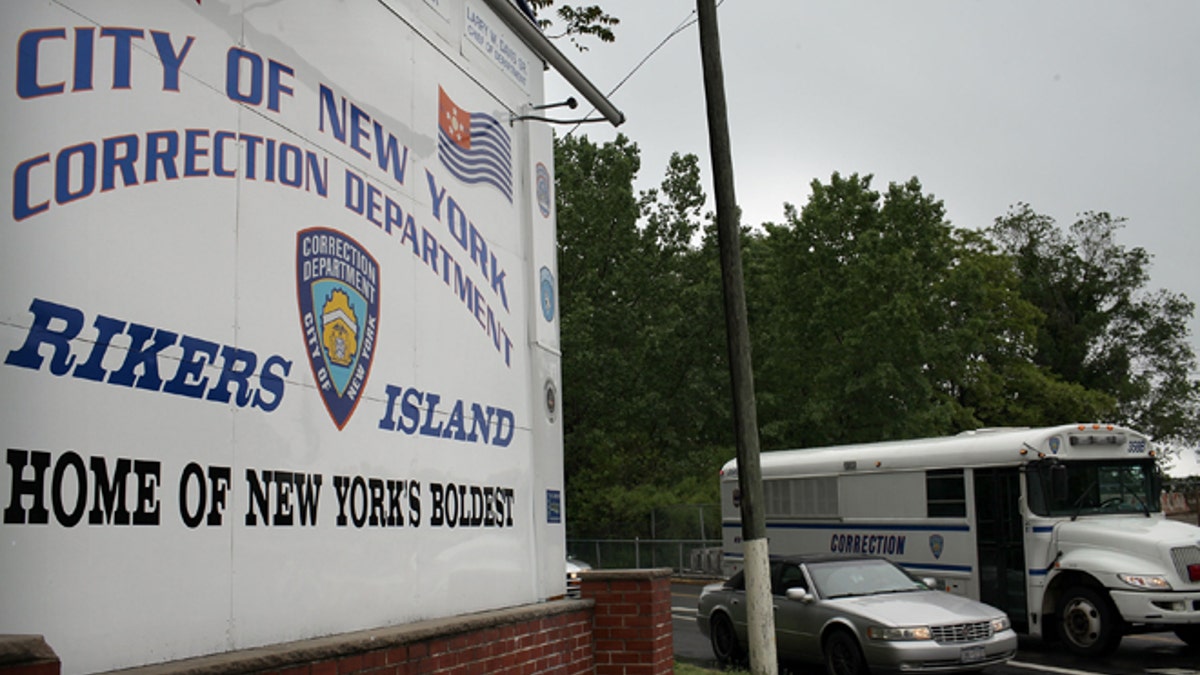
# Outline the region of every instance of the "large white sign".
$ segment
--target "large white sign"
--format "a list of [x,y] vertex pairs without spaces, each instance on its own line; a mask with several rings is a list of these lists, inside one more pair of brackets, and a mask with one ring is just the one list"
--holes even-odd
[[0,183],[6,209],[0,251],[0,633],[43,633],[69,672],[96,671],[537,601],[563,593],[562,456],[550,134],[510,118],[541,96],[541,61],[509,33],[498,30],[504,60],[472,43],[468,20],[499,30],[504,24],[481,3],[414,0],[326,2],[43,0],[0,5],[0,47],[6,51],[0,160],[11,179]]

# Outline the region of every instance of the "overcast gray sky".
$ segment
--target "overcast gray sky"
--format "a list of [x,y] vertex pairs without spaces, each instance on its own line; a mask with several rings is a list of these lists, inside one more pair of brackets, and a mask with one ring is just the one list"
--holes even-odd
[[[1200,303],[1200,1],[1188,0],[724,0],[718,11],[738,200],[746,225],[783,221],[783,203],[806,204],[813,178],[827,182],[832,172],[873,174],[876,189],[917,176],[926,191],[944,201],[952,225],[982,229],[1019,201],[1069,227],[1081,211],[1105,211],[1128,220],[1120,242],[1152,253],[1151,287],[1181,292]],[[581,126],[576,132],[601,142],[623,132],[642,148],[641,189],[658,185],[671,152],[699,154],[707,193],[712,191],[698,34],[694,23],[670,40],[610,98],[629,120],[617,130],[606,123]],[[612,91],[665,37],[694,16],[695,0],[594,0],[620,19],[615,44],[590,41],[586,54],[560,39],[559,48],[604,92]],[[553,71],[547,77],[547,101],[574,93]],[[1191,322],[1192,344],[1200,354],[1200,318]]]

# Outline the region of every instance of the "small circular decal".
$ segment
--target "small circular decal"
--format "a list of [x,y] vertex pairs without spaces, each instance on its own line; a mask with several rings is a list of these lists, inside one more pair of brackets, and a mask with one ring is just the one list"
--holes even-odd
[[547,380],[544,387],[546,412],[550,422],[554,422],[556,418],[557,404],[557,395],[556,388],[552,380]]

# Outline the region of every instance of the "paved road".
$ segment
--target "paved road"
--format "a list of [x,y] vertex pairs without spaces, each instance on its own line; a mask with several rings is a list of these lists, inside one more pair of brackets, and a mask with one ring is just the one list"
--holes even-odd
[[[1007,665],[988,668],[983,671],[987,675],[1200,675],[1200,655],[1188,652],[1185,644],[1168,632],[1125,637],[1116,653],[1102,663],[1082,660],[1065,653],[1062,649],[1044,645],[1039,640],[1021,639],[1017,658]],[[696,600],[702,585],[691,583],[672,583],[672,599],[675,655],[678,660],[708,667],[716,667],[708,642],[700,633],[695,621]]]

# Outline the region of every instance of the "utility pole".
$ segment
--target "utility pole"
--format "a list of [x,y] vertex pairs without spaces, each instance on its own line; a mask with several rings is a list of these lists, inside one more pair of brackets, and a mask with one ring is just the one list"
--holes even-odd
[[739,211],[736,202],[715,0],[697,0],[701,53],[706,95],[710,145],[714,179],[717,227],[733,399],[745,571],[750,663],[754,675],[776,675],[777,665],[773,608],[770,586],[769,555],[765,524],[755,396],[751,362],[751,354],[740,249]]

